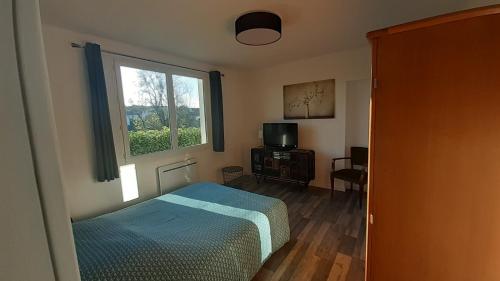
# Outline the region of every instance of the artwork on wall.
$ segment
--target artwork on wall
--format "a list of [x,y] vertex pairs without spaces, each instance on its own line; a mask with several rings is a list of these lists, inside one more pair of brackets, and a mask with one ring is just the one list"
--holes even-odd
[[335,118],[335,79],[324,80],[283,86],[284,110],[284,119],[310,119]]

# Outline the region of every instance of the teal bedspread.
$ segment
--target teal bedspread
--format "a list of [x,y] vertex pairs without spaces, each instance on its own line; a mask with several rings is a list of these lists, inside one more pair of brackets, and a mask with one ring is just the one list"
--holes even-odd
[[193,280],[250,280],[258,271],[266,259],[288,241],[290,235],[286,205],[280,200],[227,187],[212,183],[198,183],[183,188],[176,191],[106,215],[72,224],[82,281],[102,281],[118,280],[122,281]]

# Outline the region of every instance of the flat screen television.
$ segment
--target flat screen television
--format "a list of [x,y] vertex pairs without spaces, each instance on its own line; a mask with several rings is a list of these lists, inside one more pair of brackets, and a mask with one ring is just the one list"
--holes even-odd
[[265,146],[275,147],[279,147],[289,149],[298,148],[298,123],[263,123],[263,140]]

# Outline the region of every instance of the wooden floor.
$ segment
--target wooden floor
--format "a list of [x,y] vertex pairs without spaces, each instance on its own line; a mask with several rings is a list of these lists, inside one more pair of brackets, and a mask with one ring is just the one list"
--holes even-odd
[[253,281],[272,280],[315,280],[358,281],[364,280],[364,267],[366,211],[366,200],[365,198],[363,209],[359,209],[357,191],[349,192],[335,192],[333,199],[330,199],[330,190],[310,187],[308,191],[300,191],[300,187],[296,185],[271,181],[257,183],[253,176],[245,176],[232,182],[230,186],[257,193],[281,199],[286,203],[288,208],[291,237],[290,241],[270,258],[255,277]]

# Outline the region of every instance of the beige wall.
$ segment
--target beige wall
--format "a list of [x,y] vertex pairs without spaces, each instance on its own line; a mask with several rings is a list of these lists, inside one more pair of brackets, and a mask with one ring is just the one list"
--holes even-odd
[[[312,185],[326,188],[330,187],[329,175],[331,158],[343,156],[345,152],[346,116],[346,82],[352,80],[369,79],[371,59],[369,48],[363,48],[343,52],[339,52],[280,65],[255,71],[249,83],[252,87],[248,97],[247,116],[247,121],[250,138],[244,140],[247,148],[259,144],[258,132],[263,122],[283,122],[283,85],[333,78],[336,79],[336,117],[332,119],[298,120],[290,121],[299,123],[299,146],[303,148],[312,149],[316,151],[316,180],[311,183]],[[245,161],[246,169],[249,170],[250,157],[246,155]],[[339,187],[343,190],[343,185],[339,183]]]
[[[198,158],[200,179],[210,181],[221,181],[220,168],[227,165],[241,165],[243,157],[246,153],[241,144],[246,132],[243,123],[244,117],[241,113],[244,107],[246,94],[245,79],[248,75],[242,71],[220,68],[136,47],[110,40],[82,34],[44,24],[44,34],[57,130],[60,141],[66,197],[72,216],[77,219],[92,216],[116,209],[156,196],[158,192],[156,173],[155,169],[159,166],[193,157]],[[226,149],[225,153],[214,153],[210,147],[183,152],[143,157],[133,161],[136,165],[139,188],[139,199],[123,203],[120,180],[102,183],[95,182],[93,157],[91,121],[86,72],[83,50],[70,47],[70,42],[84,42],[91,41],[101,44],[102,48],[138,56],[195,68],[207,70],[219,69],[224,73],[223,83]],[[125,162],[121,153],[117,152],[119,164]],[[121,138],[115,138],[116,145],[122,147]],[[116,116],[112,116],[112,120],[121,120]]]

